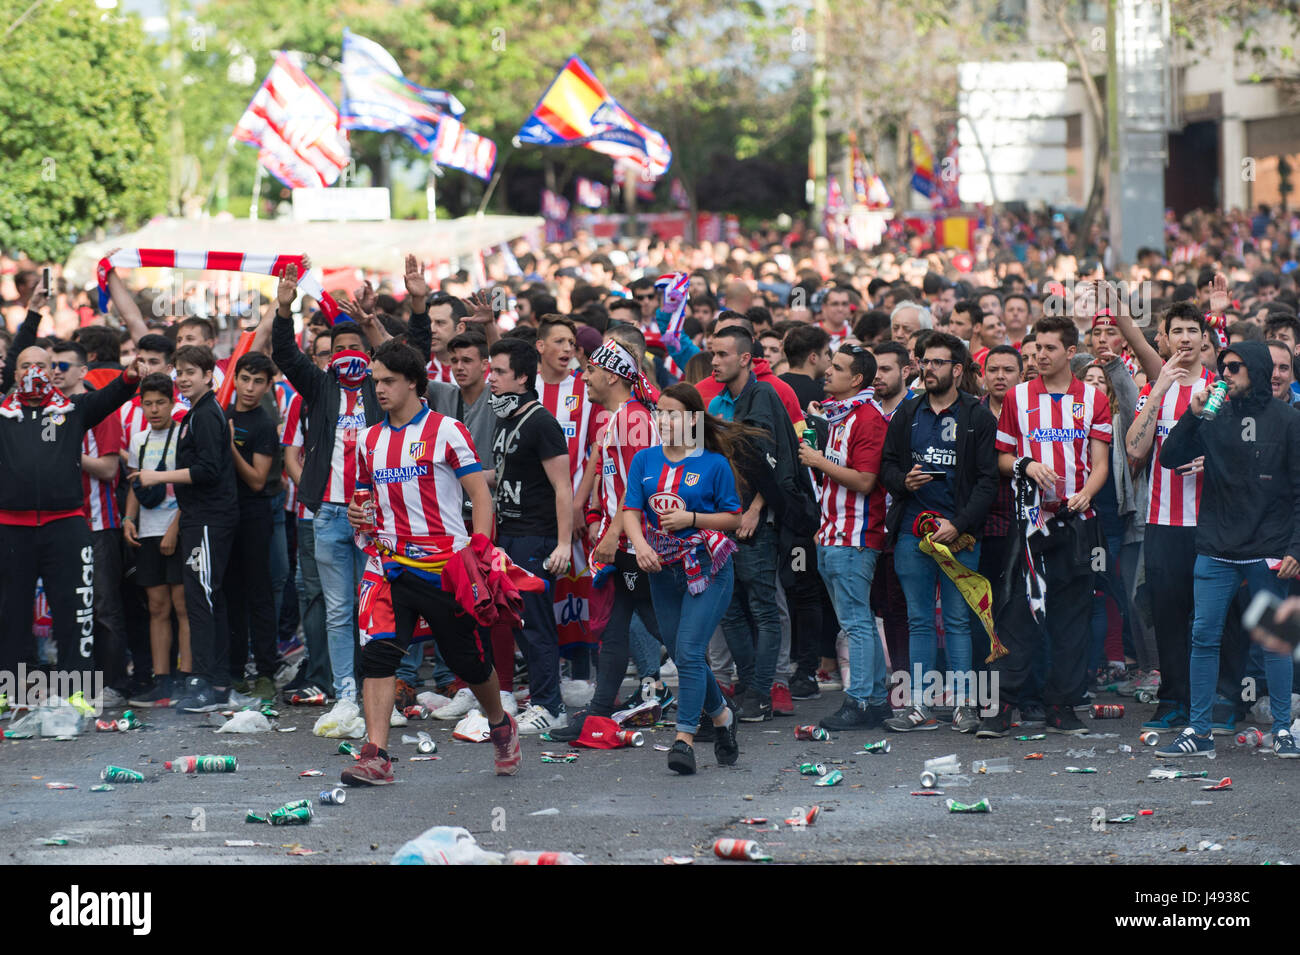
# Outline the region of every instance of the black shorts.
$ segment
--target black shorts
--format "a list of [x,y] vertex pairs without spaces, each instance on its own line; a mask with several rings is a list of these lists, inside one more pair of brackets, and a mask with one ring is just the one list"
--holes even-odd
[[480,638],[477,627],[472,617],[463,613],[456,599],[438,585],[412,574],[403,572],[389,583],[396,642],[405,650],[412,642],[417,618],[422,617],[428,622],[435,642],[446,664],[455,675],[471,686],[486,682],[493,672],[493,664]]
[[179,543],[171,555],[162,555],[160,548],[162,537],[150,537],[140,539],[141,546],[135,550],[136,571],[135,578],[138,586],[145,588],[167,585],[178,586],[182,584],[182,566]]

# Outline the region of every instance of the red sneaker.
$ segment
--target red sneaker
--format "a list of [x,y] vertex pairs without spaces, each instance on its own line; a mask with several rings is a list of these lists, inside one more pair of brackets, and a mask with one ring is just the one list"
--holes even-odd
[[788,685],[773,683],[771,692],[772,715],[777,716],[793,716],[795,711],[792,697]]
[[519,743],[518,727],[514,718],[507,713],[507,721],[505,725],[490,729],[490,740],[494,747],[495,766],[497,775],[511,776],[517,773],[522,760]]
[[391,761],[380,756],[378,745],[368,742],[362,748],[358,760],[351,766],[344,769],[341,774],[342,783],[349,785],[386,785],[395,782]]

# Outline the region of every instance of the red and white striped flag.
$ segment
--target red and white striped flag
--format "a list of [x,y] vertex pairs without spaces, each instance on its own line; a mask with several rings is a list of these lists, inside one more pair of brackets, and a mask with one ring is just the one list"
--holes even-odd
[[259,162],[283,183],[295,188],[324,187],[334,183],[349,162],[349,144],[336,106],[286,53],[281,52],[233,132],[234,139],[259,149]]
[[116,267],[141,268],[164,268],[253,273],[280,276],[290,263],[296,266],[299,273],[298,286],[301,291],[318,299],[322,310],[333,321],[339,313],[338,305],[324,289],[314,272],[304,270],[301,255],[248,254],[227,252],[185,251],[158,249],[122,249],[98,262],[97,275],[99,289],[100,311],[106,313],[108,305],[107,277],[110,270]]

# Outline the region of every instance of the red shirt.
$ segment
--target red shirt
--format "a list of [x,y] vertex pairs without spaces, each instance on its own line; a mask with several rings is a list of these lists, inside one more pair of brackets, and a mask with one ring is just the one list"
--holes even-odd
[[[886,503],[883,483],[878,481],[870,494],[861,494],[835,482],[824,472],[817,472],[820,478],[821,526],[817,535],[817,544],[863,547],[882,549],[885,541],[884,522]],[[884,440],[887,429],[886,421],[872,402],[866,402],[830,429],[825,455],[832,463],[858,471],[879,474]]]
[[[659,431],[649,410],[638,400],[630,398],[599,429],[595,440],[599,449],[596,461],[601,470],[595,484],[601,517],[599,534],[602,538],[613,521],[618,520],[632,460],[638,450],[660,444]],[[619,540],[621,548],[629,553],[635,552],[625,536],[620,531]]]

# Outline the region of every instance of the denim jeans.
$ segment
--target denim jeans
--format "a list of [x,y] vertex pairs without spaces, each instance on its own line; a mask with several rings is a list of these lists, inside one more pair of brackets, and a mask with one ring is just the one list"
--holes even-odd
[[[1269,591],[1281,598],[1286,597],[1287,583],[1276,576],[1262,559],[1249,564],[1232,564],[1199,554],[1195,560],[1194,613],[1190,658],[1191,726],[1198,735],[1207,736],[1211,731],[1211,719],[1218,679],[1220,642],[1229,607],[1244,578],[1252,598],[1259,591]],[[1292,662],[1289,654],[1265,652],[1265,671],[1268,677],[1273,733],[1290,728]]]
[[295,582],[304,642],[307,648],[306,681],[325,690],[333,686],[333,681],[325,627],[325,609],[321,583],[315,553],[314,522],[309,519],[296,522],[299,549]]
[[289,556],[287,547],[284,504],[286,493],[282,491],[271,499],[272,513],[271,517],[272,525],[271,531],[269,568],[273,602],[273,620],[277,629],[280,615],[285,586],[289,576]]
[[755,690],[764,701],[770,696],[781,644],[781,626],[776,591],[779,551],[778,539],[772,525],[761,523],[750,541],[741,541],[732,558],[735,582],[731,602],[721,622],[728,646],[736,662],[739,686]]
[[885,702],[887,676],[883,649],[877,631],[869,597],[876,562],[880,551],[866,547],[818,545],[818,565],[828,588],[840,625],[848,636],[850,681],[845,693],[859,704],[880,704]]
[[[905,530],[898,536],[893,556],[894,566],[905,595],[908,619],[910,667],[914,672],[918,667],[923,675],[935,669],[937,641],[934,610],[930,605],[935,596],[937,582],[943,616],[947,669],[957,675],[973,672],[969,606],[958,589],[934,558],[919,551],[919,538]],[[974,547],[954,554],[960,564],[970,570],[977,570],[979,562],[979,541]],[[922,687],[913,677],[913,704],[920,704]]]
[[636,614],[632,618],[629,625],[629,635],[630,653],[640,679],[653,678],[658,679],[661,655],[661,643],[651,635],[640,615]]
[[365,555],[355,544],[353,530],[347,520],[346,506],[325,503],[315,514],[313,525],[317,566],[324,598],[327,636],[336,699],[357,699],[357,688],[354,672],[354,656],[357,643],[355,633],[357,621],[357,592],[365,563]]
[[[710,717],[718,716],[727,705],[709,665],[707,652],[709,643],[730,602],[734,586],[734,569],[728,560],[701,594],[690,594],[687,588],[685,571],[681,562],[666,565],[661,572],[650,575],[650,587],[656,615],[668,650],[677,667],[679,682],[678,693],[677,732],[694,734],[698,731],[701,712]],[[707,555],[700,562],[705,574],[709,572],[710,564]]]

